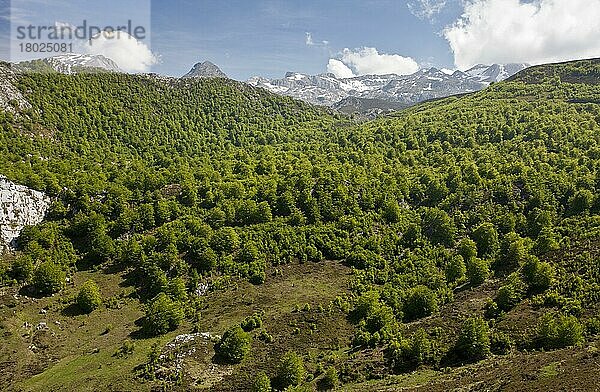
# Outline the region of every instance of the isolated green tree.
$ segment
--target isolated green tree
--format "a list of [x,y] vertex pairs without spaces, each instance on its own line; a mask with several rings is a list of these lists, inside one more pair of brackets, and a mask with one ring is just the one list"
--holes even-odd
[[287,388],[287,387],[300,385],[304,380],[306,376],[306,372],[303,360],[296,352],[288,351],[282,358],[278,368],[278,380],[282,388]]
[[456,350],[458,355],[465,360],[470,361],[475,361],[487,357],[490,353],[490,345],[489,328],[486,321],[480,317],[470,317],[462,325],[458,340],[456,344]]
[[271,381],[268,376],[264,372],[260,372],[253,382],[251,390],[253,392],[271,392],[272,388],[271,387]]
[[216,346],[216,350],[219,356],[228,363],[239,363],[247,356],[250,351],[251,345],[251,336],[247,333],[238,325],[232,327],[225,332]]
[[92,280],[87,280],[81,287],[76,300],[77,305],[86,313],[90,313],[101,305],[102,301],[100,290],[97,284]]

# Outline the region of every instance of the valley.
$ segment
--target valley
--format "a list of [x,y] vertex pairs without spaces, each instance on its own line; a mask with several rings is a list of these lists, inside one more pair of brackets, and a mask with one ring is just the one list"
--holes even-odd
[[0,389],[10,391],[190,391],[304,391],[487,390],[492,391],[595,390],[599,356],[600,297],[600,59],[534,66],[469,93],[417,103],[369,121],[223,77],[212,64],[201,64],[186,78],[112,72],[33,72],[0,63],[4,94],[0,114],[0,174],[9,181],[50,198],[44,221],[25,227],[0,262]]

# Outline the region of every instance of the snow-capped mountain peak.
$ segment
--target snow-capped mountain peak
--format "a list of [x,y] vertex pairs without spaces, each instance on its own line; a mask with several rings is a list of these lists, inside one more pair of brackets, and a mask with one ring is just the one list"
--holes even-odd
[[503,80],[528,66],[527,64],[487,65],[480,64],[465,72],[440,69],[434,67],[424,68],[411,75],[365,75],[339,79],[332,74],[321,74],[312,76],[296,72],[287,72],[282,79],[268,79],[260,77],[252,77],[246,82],[252,85],[264,88],[272,92],[293,97],[313,104],[337,107],[339,102],[351,97],[369,100],[369,105],[382,102],[392,103],[396,106],[408,106],[425,100],[480,90],[484,88],[492,82]]
[[28,70],[38,70],[42,67],[48,67],[59,73],[70,74],[75,73],[84,69],[99,69],[114,72],[122,72],[118,65],[112,60],[102,55],[98,55],[74,53],[65,53],[67,54],[58,55],[42,59],[20,62],[16,64],[17,68]]

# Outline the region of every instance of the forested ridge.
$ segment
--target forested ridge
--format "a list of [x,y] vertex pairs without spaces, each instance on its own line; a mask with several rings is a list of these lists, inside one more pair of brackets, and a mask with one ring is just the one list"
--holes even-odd
[[[65,292],[65,279],[81,271],[125,271],[133,300],[141,302],[145,313],[135,334],[141,339],[153,339],[171,331],[188,332],[203,318],[206,298],[197,291],[226,292],[243,280],[258,288],[288,265],[338,262],[351,272],[348,288],[329,303],[298,304],[292,312],[345,321],[352,327],[347,339],[328,349],[281,343],[285,336],[271,336],[269,323],[259,312],[230,325],[215,344],[216,363],[236,364],[226,383],[212,385],[215,390],[246,387],[261,391],[292,386],[328,388],[425,368],[457,367],[490,357],[595,344],[599,329],[600,265],[597,245],[600,233],[600,75],[595,59],[533,68],[477,93],[425,103],[369,122],[357,123],[345,116],[226,79],[177,80],[151,75],[22,73],[17,85],[33,108],[14,113],[0,112],[0,174],[53,196],[54,202],[44,223],[26,229],[19,239],[17,256],[5,259],[0,269],[3,284],[35,297]],[[103,311],[102,289],[92,279],[77,288],[78,296],[66,300],[86,313]],[[467,317],[435,321],[459,303],[466,294],[485,292],[484,304]],[[154,382],[162,358],[155,352],[135,375],[142,382]],[[174,388],[187,386],[184,376],[161,378],[161,382]],[[262,357],[256,343],[281,345]],[[315,320],[306,327],[312,335],[326,334]],[[520,321],[514,316],[525,309],[531,310]],[[302,335],[302,323],[292,331]]]

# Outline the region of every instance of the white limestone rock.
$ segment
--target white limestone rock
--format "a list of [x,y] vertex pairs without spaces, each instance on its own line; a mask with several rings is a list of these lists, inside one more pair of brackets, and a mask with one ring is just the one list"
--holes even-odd
[[50,206],[51,199],[42,192],[36,191],[22,185],[15,184],[4,177],[0,175],[0,251],[4,251],[10,248],[18,237],[25,226],[35,225],[41,222],[44,218]]

